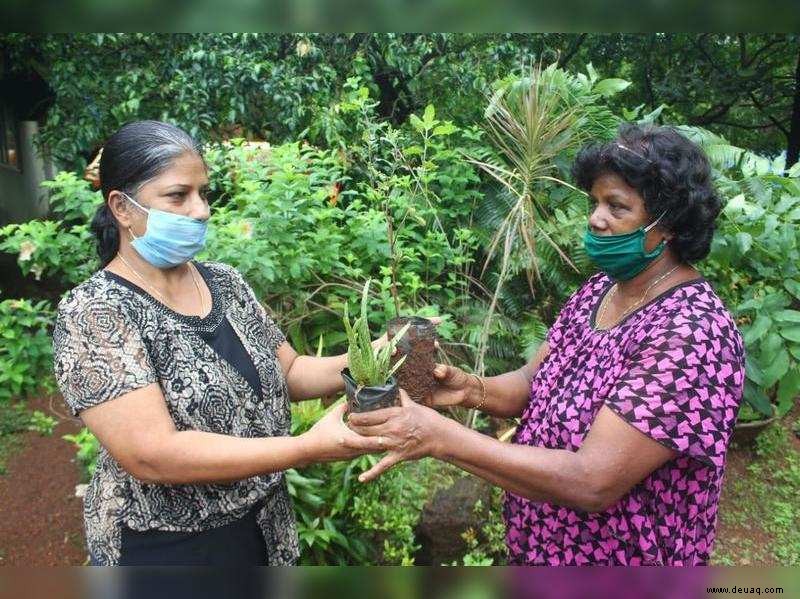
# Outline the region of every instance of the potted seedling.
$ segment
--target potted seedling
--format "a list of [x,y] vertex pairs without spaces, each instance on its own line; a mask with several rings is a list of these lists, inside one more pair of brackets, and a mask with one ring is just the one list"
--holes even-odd
[[403,337],[409,328],[408,324],[398,330],[390,341],[383,347],[377,350],[373,347],[367,317],[368,294],[370,283],[368,279],[362,294],[360,316],[351,324],[346,303],[343,320],[348,341],[348,367],[340,372],[344,380],[349,412],[361,412],[370,411],[399,404],[398,384],[393,374],[404,362],[403,357],[392,364],[392,354],[397,344]]
[[397,351],[392,357],[393,364],[400,365],[397,371],[397,377],[399,386],[406,390],[412,400],[427,406],[431,406],[433,393],[438,383],[433,374],[436,364],[436,342],[437,338],[436,327],[429,319],[417,316],[393,318],[387,325],[387,337],[393,341],[401,330],[407,331],[404,337],[396,342]]

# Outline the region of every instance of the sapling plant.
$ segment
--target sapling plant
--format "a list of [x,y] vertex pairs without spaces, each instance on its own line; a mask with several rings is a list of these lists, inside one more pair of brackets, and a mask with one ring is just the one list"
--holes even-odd
[[397,404],[398,387],[393,375],[404,361],[404,357],[392,364],[392,354],[397,344],[409,328],[408,324],[395,334],[383,347],[376,349],[371,339],[368,322],[368,304],[370,280],[367,280],[363,290],[359,316],[351,323],[346,303],[344,310],[343,320],[348,341],[348,368],[342,371],[346,389],[350,411],[368,411]]
[[403,362],[403,357],[392,366],[391,361],[392,353],[397,344],[407,331],[410,325],[406,325],[385,345],[381,348],[376,350],[373,346],[369,329],[367,313],[369,287],[372,280],[367,280],[362,293],[360,314],[351,325],[347,304],[345,304],[343,320],[348,341],[348,360],[350,374],[360,388],[381,386],[386,384]]

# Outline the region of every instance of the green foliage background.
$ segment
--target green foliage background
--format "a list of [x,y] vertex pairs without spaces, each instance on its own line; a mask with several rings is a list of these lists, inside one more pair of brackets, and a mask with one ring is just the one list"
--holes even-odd
[[[510,198],[469,161],[499,159],[480,125],[493,91],[514,88],[531,59],[551,55],[563,65],[554,74],[565,103],[576,108],[591,139],[610,139],[622,120],[673,123],[707,150],[725,204],[710,257],[697,266],[725,300],[746,338],[748,360],[743,421],[788,412],[800,390],[800,281],[798,247],[800,212],[800,166],[788,169],[777,152],[786,145],[779,128],[757,136],[729,126],[735,141],[697,125],[723,100],[724,90],[700,88],[704,70],[658,69],[658,47],[686,48],[686,64],[702,64],[695,55],[712,46],[719,60],[730,60],[742,42],[709,38],[699,48],[691,36],[577,38],[556,36],[477,35],[113,35],[37,36],[3,34],[14,52],[36,57],[56,95],[39,138],[67,167],[48,183],[52,212],[49,218],[0,228],[0,250],[14,255],[21,273],[31,281],[43,280],[63,291],[90,276],[98,267],[87,223],[102,198],[77,174],[103,139],[123,122],[143,117],[174,121],[205,141],[211,183],[212,225],[204,259],[224,261],[239,269],[300,353],[330,355],[347,349],[341,317],[345,304],[356,309],[365,279],[374,280],[366,309],[373,332],[398,313],[391,291],[394,264],[400,313],[441,316],[442,358],[470,371],[476,365],[476,348],[498,278],[498,260],[485,261],[493,234],[509,211]],[[348,463],[317,465],[288,473],[307,563],[411,563],[417,548],[413,530],[426,499],[460,475],[431,460],[401,466],[369,487],[356,484],[355,477],[375,459],[364,457]],[[593,271],[580,244],[587,208],[584,196],[567,186],[543,182],[534,190],[544,234],[555,240],[578,268],[572,270],[548,243],[537,243],[535,286],[530,289],[522,247],[513,247],[510,279],[502,287],[484,362],[488,375],[511,370],[533,354],[566,298]],[[4,288],[0,311],[0,402],[7,406],[38,390],[51,366],[49,331],[55,306],[37,298],[17,299]],[[502,560],[502,525],[496,500],[488,509],[484,530],[465,531],[464,564]],[[748,40],[773,58],[779,73],[791,60],[794,40],[765,37]],[[324,413],[321,402],[313,401],[293,406],[293,433],[304,431]],[[85,432],[71,438],[88,473],[96,456],[97,441]],[[568,181],[571,150],[553,159],[552,174]],[[677,76],[694,92],[688,98],[668,96],[667,90]],[[744,122],[757,117],[734,102],[727,108]],[[236,135],[268,139],[273,145],[253,147]],[[387,238],[387,219],[393,223],[395,239]],[[587,66],[587,52],[598,59]]]

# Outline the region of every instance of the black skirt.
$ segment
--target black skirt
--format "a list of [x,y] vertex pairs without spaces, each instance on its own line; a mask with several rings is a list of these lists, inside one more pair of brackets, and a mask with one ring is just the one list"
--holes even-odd
[[240,519],[217,528],[193,532],[177,532],[156,530],[136,531],[123,526],[121,532],[121,553],[119,565],[128,566],[222,566],[241,567],[266,565],[266,545],[260,528],[256,520],[256,515],[263,505],[259,503]]

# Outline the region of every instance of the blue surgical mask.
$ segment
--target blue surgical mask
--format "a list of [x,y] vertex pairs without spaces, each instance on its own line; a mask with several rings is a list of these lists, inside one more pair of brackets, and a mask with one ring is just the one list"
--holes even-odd
[[204,220],[200,220],[152,208],[145,208],[125,193],[121,192],[126,198],[148,215],[145,234],[140,237],[136,237],[130,232],[134,240],[130,243],[140,256],[149,263],[158,268],[170,268],[186,263],[204,248],[208,223]]

